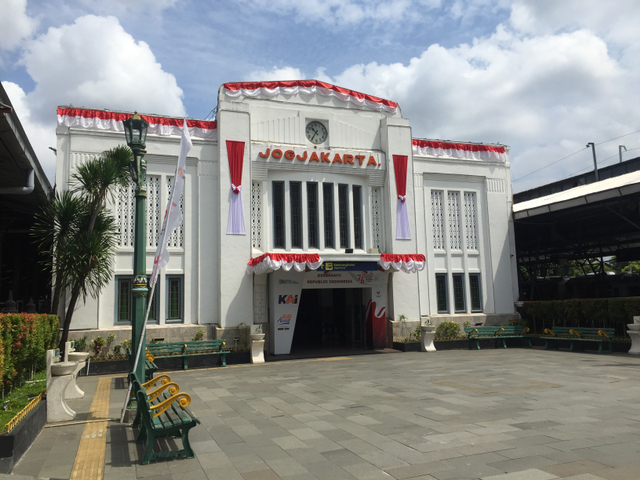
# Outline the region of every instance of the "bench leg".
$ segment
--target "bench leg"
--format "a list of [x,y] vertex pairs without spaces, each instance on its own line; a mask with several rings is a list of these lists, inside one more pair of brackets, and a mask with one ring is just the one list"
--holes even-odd
[[226,353],[222,353],[221,356],[221,366],[226,367]]
[[146,441],[145,450],[142,462],[143,466],[149,464],[153,457],[153,451],[154,439],[152,435],[148,435]]
[[474,349],[473,346],[475,342],[475,349],[480,350],[479,341],[478,339],[469,339],[469,350]]
[[184,455],[185,453],[186,458],[194,458],[194,453],[190,445],[188,435],[190,428],[183,428],[181,433],[181,437],[183,445]]

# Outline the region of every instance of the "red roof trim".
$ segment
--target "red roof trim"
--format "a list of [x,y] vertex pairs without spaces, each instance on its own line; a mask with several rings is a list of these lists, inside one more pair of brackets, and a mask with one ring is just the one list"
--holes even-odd
[[422,148],[430,148],[451,149],[476,152],[490,151],[502,154],[506,151],[504,147],[479,144],[474,144],[458,143],[435,141],[416,139],[412,139],[412,145]]
[[302,87],[309,88],[314,86],[329,89],[344,94],[386,105],[393,108],[397,108],[398,104],[395,102],[359,92],[354,91],[316,80],[298,80],[294,81],[282,81],[260,82],[247,82],[227,83],[223,84],[225,88],[234,91],[242,89],[254,90],[261,88],[273,89],[281,87],[287,88],[298,87]]
[[[57,108],[57,115],[62,116],[92,118],[97,118],[103,120],[110,120],[121,121],[131,117],[130,113],[113,112],[109,111],[77,108]],[[146,115],[139,115],[144,119],[151,124],[158,124],[168,126],[182,127],[183,118],[176,118],[158,117]],[[187,126],[190,128],[199,128],[207,130],[217,129],[217,123],[213,121],[193,120],[187,119]]]

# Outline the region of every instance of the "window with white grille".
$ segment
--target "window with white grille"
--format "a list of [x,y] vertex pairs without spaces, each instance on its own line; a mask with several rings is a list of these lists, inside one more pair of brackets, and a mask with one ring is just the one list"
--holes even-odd
[[459,192],[449,191],[447,195],[447,204],[448,224],[450,247],[453,250],[459,250],[462,248],[461,239],[460,204],[460,196]]
[[296,180],[291,181],[275,180],[271,181],[271,208],[272,248],[289,250],[310,248],[321,250],[354,248],[358,250],[365,250],[367,241],[363,233],[368,227],[365,223],[365,189],[364,185],[335,183],[330,181],[321,182]]
[[157,247],[161,227],[160,220],[160,206],[161,202],[160,197],[161,193],[160,184],[160,176],[156,175],[149,175],[146,177],[147,189],[146,211],[147,231],[147,247]]
[[[168,239],[168,247],[175,247],[182,248],[184,243],[184,202],[185,190],[183,190],[183,194],[180,200],[180,208],[183,213],[183,221],[178,228],[175,229],[171,234]],[[173,182],[173,176],[169,176],[166,178],[167,184],[167,198],[170,198],[171,194],[171,190]]]
[[437,191],[435,190],[431,192],[432,222],[432,230],[434,249],[441,250],[445,250],[445,238],[444,215],[444,210],[443,191]]
[[380,187],[371,188],[372,225],[372,235],[373,247],[382,250],[381,245],[382,229],[381,212],[381,208],[382,210]]
[[478,249],[478,238],[477,215],[477,211],[476,192],[464,192],[464,211],[465,231],[466,247],[467,249],[476,250]]
[[118,247],[133,247],[134,243],[134,229],[135,207],[135,189],[132,183],[125,187],[120,187],[116,195],[115,206],[116,217],[118,228]]
[[251,199],[251,223],[252,247],[261,250],[262,248],[262,204],[261,189],[262,187],[261,182],[252,182]]

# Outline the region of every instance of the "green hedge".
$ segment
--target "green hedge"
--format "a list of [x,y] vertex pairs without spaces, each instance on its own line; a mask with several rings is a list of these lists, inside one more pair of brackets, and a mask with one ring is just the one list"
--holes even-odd
[[626,298],[578,299],[553,301],[539,301],[523,302],[523,318],[528,321],[528,325],[534,333],[542,333],[545,328],[550,328],[554,326],[603,328],[615,328],[616,336],[626,336],[626,324],[633,323],[633,316],[640,316],[640,297],[630,297]]
[[37,371],[43,370],[46,366],[46,350],[57,347],[59,335],[59,318],[53,315],[20,313],[16,314],[0,314],[0,329],[2,340],[2,348],[0,364],[2,364],[2,379],[3,387],[18,385]]

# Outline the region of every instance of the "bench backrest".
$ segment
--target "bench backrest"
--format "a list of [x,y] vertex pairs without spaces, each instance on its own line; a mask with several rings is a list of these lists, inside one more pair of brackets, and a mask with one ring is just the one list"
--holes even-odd
[[226,341],[223,339],[216,339],[214,340],[191,341],[179,342],[161,343],[151,344],[147,344],[147,348],[151,354],[180,354],[201,351],[220,351],[224,349],[226,345]]
[[147,344],[146,347],[149,352],[154,355],[160,353],[170,354],[175,353],[182,353],[184,345],[183,343],[158,343],[156,344]]
[[[552,332],[552,334],[574,337],[613,337],[615,333],[615,328],[599,328],[577,327],[566,327],[556,326],[550,329],[546,329],[544,333],[548,333]],[[603,332],[603,336],[598,332]]]
[[492,335],[496,336],[503,335],[519,335],[525,333],[526,327],[520,326],[479,326],[477,327],[465,327],[465,332],[468,336],[481,335],[479,336]]

